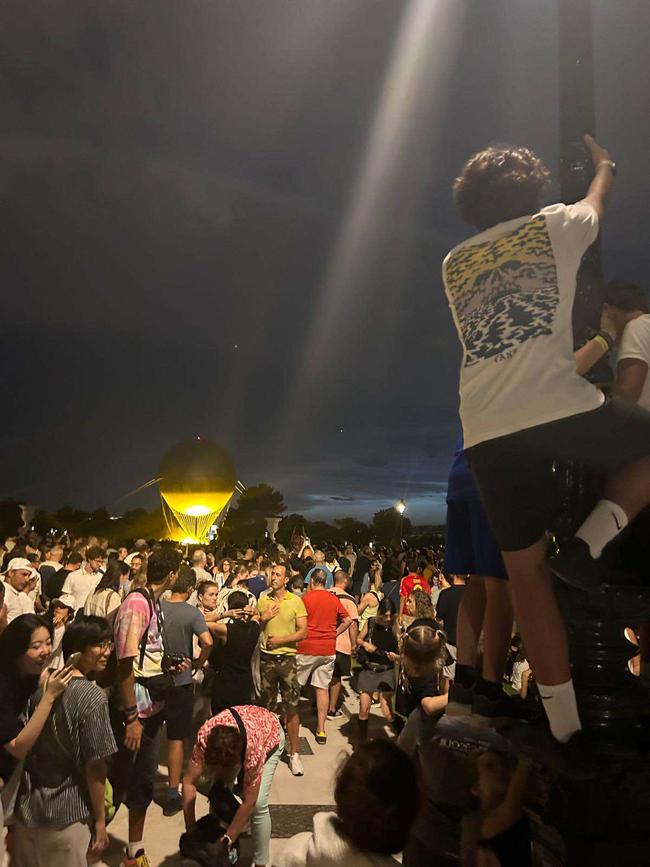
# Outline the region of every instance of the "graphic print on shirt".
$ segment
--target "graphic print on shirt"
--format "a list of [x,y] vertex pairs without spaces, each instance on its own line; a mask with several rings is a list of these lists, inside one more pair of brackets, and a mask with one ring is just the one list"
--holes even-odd
[[466,246],[451,255],[446,266],[446,280],[448,292],[457,316],[466,353],[465,368],[490,358],[499,361],[512,356],[519,346],[534,338],[551,333],[559,299],[556,266],[545,218],[539,215],[506,235],[492,241]]

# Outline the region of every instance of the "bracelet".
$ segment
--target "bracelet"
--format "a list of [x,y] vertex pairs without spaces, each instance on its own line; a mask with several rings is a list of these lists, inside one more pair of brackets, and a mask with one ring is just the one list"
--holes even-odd
[[608,159],[603,159],[596,165],[594,171],[597,172],[600,168],[600,167],[605,165],[609,167],[614,177],[615,177],[617,173],[617,169],[616,162],[612,160]]
[[128,715],[137,710],[137,703],[136,705],[130,706],[123,709],[123,712],[127,715]]
[[136,721],[138,721],[139,717],[137,710],[132,714],[126,716],[126,724],[129,725]]
[[224,834],[221,839],[221,840],[226,846],[228,850],[230,850],[233,844],[232,838],[227,834]]
[[607,331],[603,330],[599,330],[595,336],[602,338],[606,342],[608,347],[608,351],[610,351],[614,348],[615,342],[615,338]]
[[602,348],[605,353],[607,353],[611,350],[607,341],[601,334],[597,334],[591,339],[595,342]]

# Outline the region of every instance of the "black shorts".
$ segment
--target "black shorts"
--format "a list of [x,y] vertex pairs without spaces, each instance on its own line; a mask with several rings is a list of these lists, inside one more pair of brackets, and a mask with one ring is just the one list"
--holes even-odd
[[167,692],[165,697],[164,718],[166,723],[167,735],[168,740],[183,740],[189,735],[192,722],[194,698],[192,683],[183,685],[171,687]]
[[609,399],[598,409],[527,429],[480,443],[467,450],[467,456],[478,486],[490,524],[502,551],[518,551],[534,545],[551,527],[557,513],[557,486],[553,471],[553,462],[559,459],[578,461],[588,468],[608,474],[618,471],[633,462],[650,455],[650,412],[620,398]]
[[350,677],[351,673],[351,656],[338,651],[336,653],[333,674],[333,678],[339,680],[343,677]]

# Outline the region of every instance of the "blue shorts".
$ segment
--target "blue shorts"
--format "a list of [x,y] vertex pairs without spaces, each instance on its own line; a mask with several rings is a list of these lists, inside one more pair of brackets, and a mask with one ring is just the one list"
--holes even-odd
[[447,523],[444,571],[450,574],[488,576],[508,579],[499,547],[488,522],[487,516],[480,500],[459,500],[447,502]]

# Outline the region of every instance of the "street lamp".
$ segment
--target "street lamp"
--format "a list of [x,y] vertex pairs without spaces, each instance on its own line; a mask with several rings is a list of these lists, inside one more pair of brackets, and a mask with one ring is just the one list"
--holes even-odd
[[395,506],[396,511],[397,511],[402,517],[407,507],[405,502],[403,498],[399,500],[399,501]]

